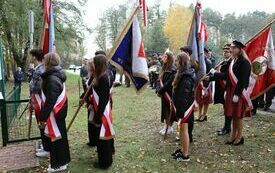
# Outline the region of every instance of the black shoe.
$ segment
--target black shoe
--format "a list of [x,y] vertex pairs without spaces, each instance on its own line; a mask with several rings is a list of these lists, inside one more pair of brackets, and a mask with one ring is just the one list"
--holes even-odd
[[203,119],[199,119],[198,122],[202,122],[207,121],[207,117],[206,115]]
[[181,161],[186,162],[190,161],[190,160],[189,156],[185,156],[181,153],[177,155],[174,159],[179,162],[183,162]]
[[170,155],[174,158],[180,153],[182,153],[181,149],[178,149],[173,153]]
[[233,144],[235,140],[235,139],[231,141],[228,141],[224,144],[227,145],[233,145]]
[[232,131],[224,129],[222,131],[218,132],[219,137],[221,135],[225,135],[230,133]]
[[269,111],[270,109],[270,108],[265,106],[264,109],[264,111]]
[[243,136],[239,142],[235,144],[233,143],[234,146],[243,145],[244,143],[244,139]]

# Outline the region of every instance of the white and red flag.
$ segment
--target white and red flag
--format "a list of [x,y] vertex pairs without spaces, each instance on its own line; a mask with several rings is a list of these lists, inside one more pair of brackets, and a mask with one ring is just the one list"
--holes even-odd
[[252,65],[252,76],[255,78],[254,85],[251,95],[252,99],[256,98],[266,92],[272,87],[275,86],[275,57],[273,41],[272,35],[271,24],[268,26],[258,34],[252,39],[246,43],[246,47],[244,49],[249,58],[250,61]]

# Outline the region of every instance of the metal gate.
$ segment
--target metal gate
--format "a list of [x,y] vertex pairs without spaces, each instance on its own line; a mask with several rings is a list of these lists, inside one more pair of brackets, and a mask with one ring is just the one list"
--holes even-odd
[[40,134],[40,130],[38,129],[36,120],[34,116],[29,114],[28,107],[29,99],[21,100],[21,86],[14,87],[10,93],[6,93],[5,85],[5,81],[2,51],[1,46],[1,39],[0,41],[0,109],[1,125],[1,129],[0,138],[2,141],[3,146],[5,146],[9,143],[39,139]]

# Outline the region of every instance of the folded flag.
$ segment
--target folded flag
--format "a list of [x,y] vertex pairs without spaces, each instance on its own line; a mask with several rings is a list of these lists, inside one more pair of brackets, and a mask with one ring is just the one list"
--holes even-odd
[[192,49],[192,53],[191,58],[192,58],[199,63],[199,69],[196,74],[197,78],[197,80],[201,79],[206,73],[206,68],[204,50],[206,40],[207,42],[208,37],[206,24],[202,21],[201,16],[202,18],[201,9],[201,3],[198,1],[196,5],[194,14],[188,39],[188,43],[187,43]]
[[138,93],[147,86],[148,80],[148,67],[144,49],[144,45],[142,41],[141,29],[140,28],[138,18],[136,14],[137,10],[134,12],[120,36],[110,52],[109,58],[111,56],[111,63],[119,69],[124,72],[124,74],[130,78],[136,89]]
[[44,54],[56,52],[55,48],[54,44],[55,40],[54,25],[54,18],[52,5],[52,1],[50,0],[43,0],[44,17],[43,26],[40,38],[40,48],[43,50]]

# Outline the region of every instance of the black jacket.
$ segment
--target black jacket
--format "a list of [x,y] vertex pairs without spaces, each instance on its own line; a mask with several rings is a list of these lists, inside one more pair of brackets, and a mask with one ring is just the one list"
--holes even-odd
[[[41,110],[40,121],[46,122],[48,118],[50,115],[51,111],[53,111],[54,106],[56,103],[57,99],[62,92],[63,90],[63,84],[66,80],[66,76],[64,72],[60,66],[56,66],[46,70],[41,76],[43,81],[42,85],[42,89],[45,95],[46,99],[45,105],[43,106]],[[62,107],[57,116],[57,119],[62,119],[66,117],[67,115],[67,109],[68,105],[66,99],[66,104]]]
[[172,95],[172,89],[173,89],[172,85],[176,72],[176,68],[177,67],[173,66],[171,68],[165,71],[162,78],[163,86],[158,89],[157,88],[157,92],[159,95],[163,95],[166,91],[171,97]]
[[102,123],[101,120],[102,117],[107,104],[110,98],[110,90],[112,86],[110,82],[110,78],[107,73],[100,78],[99,79],[98,84],[94,86],[94,89],[96,93],[97,93],[99,98],[98,109],[95,113],[95,122],[96,124],[100,124]]
[[[214,104],[219,104],[217,103],[223,104],[225,103],[224,96],[224,95],[225,87],[224,89],[220,83],[220,80],[223,81],[221,80],[223,79],[217,80],[219,79],[219,75],[218,75],[219,73],[215,73],[214,75],[210,76],[210,81],[216,81],[215,86],[214,100]],[[228,71],[229,66],[231,62],[231,59],[227,60],[229,61],[224,61],[219,65],[221,66],[220,69],[220,73],[222,73],[224,75],[226,75]]]
[[[238,80],[237,85],[235,89],[234,94],[240,96],[243,90],[247,88],[249,84],[249,80],[251,72],[251,66],[248,60],[242,56],[240,56],[234,64],[233,67],[233,71]],[[229,73],[227,70],[227,73],[215,73],[214,77],[219,78],[225,80],[226,80],[227,86],[233,86],[228,84],[231,84],[231,81],[229,77]]]
[[[205,57],[206,70],[206,74],[210,72],[208,71],[210,71],[212,67],[212,63],[211,60]],[[208,87],[210,83],[209,81],[203,81],[203,85],[204,87]]]
[[242,56],[238,58],[233,67],[233,71],[238,80],[237,85],[235,89],[235,90],[234,94],[240,96],[243,90],[247,88],[249,84],[249,80],[251,72],[251,66],[248,60]]
[[181,74],[180,80],[178,84],[178,87],[174,89],[173,96],[173,101],[176,108],[176,117],[179,118],[183,118],[183,116],[186,110],[191,106],[194,101],[194,96],[195,78],[195,72],[193,68],[189,68]]

